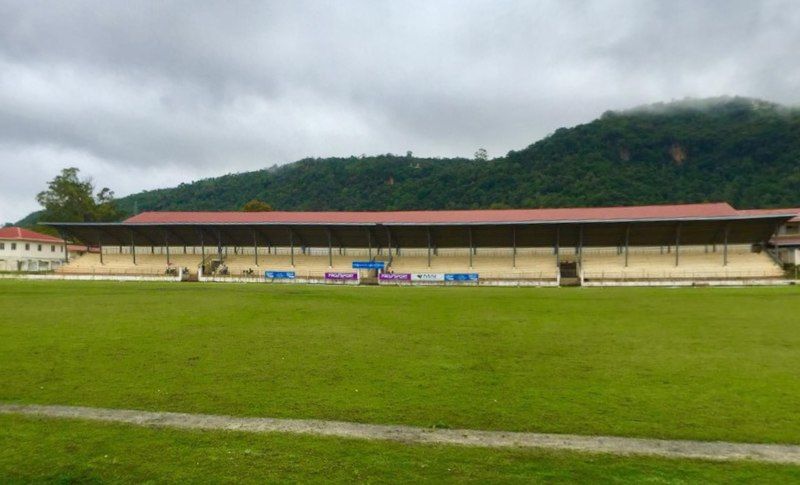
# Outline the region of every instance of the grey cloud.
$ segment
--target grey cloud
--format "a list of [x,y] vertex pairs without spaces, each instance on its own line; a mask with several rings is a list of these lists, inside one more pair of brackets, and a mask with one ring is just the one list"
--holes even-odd
[[375,2],[371,1],[225,2],[22,2],[0,0],[0,164],[5,172],[24,165],[26,171],[0,179],[0,221],[17,219],[35,207],[34,195],[62,166],[75,165],[121,194],[227,172],[255,169],[304,157],[412,151],[435,156],[469,155],[480,145],[496,156],[525,146],[559,127],[588,121],[604,111],[677,98],[741,94],[794,105],[800,97],[800,65],[794,49],[800,44],[800,7],[793,1],[504,1]]

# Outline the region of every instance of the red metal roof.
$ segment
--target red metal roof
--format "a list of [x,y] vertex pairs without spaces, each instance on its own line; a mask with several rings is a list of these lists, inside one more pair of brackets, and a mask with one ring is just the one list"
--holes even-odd
[[787,208],[785,209],[753,209],[739,210],[738,212],[745,215],[780,215],[788,213],[793,213],[798,216],[787,222],[800,222],[800,208]]
[[800,246],[800,236],[779,236],[777,237],[773,237],[770,241],[770,243],[776,246]]
[[125,220],[129,224],[337,224],[428,224],[511,223],[567,221],[662,220],[704,218],[735,217],[742,214],[726,203],[580,208],[484,210],[404,211],[370,212],[217,212],[145,212]]
[[11,227],[6,227],[0,228],[0,239],[10,240],[33,241],[37,242],[56,243],[62,244],[64,240],[53,236],[32,231],[22,228],[13,226]]

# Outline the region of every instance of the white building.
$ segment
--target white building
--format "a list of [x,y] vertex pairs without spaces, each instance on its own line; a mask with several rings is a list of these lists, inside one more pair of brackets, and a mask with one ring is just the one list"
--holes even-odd
[[775,246],[782,261],[787,264],[800,265],[800,216],[791,220],[786,224],[780,227],[776,235],[772,238],[771,243]]
[[796,212],[797,216],[778,227],[770,240],[770,244],[781,262],[785,265],[800,265],[800,208],[786,208],[784,209],[759,209],[739,210],[741,214],[765,215],[792,212]]
[[45,271],[55,269],[65,261],[65,248],[63,239],[17,227],[2,227],[0,231],[0,271],[21,271],[25,272],[36,271]]

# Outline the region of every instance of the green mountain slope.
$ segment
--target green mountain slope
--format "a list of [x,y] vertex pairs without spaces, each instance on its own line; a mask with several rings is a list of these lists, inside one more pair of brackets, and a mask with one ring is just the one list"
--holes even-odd
[[253,197],[266,201],[279,210],[371,210],[585,206],[727,201],[739,207],[800,206],[800,110],[745,98],[718,98],[653,105],[622,112],[607,112],[600,119],[568,129],[563,128],[524,149],[493,160],[435,159],[388,155],[366,157],[307,159],[277,168],[229,175],[183,184],[175,188],[147,191],[120,199],[120,206],[128,212],[148,210],[236,210]]

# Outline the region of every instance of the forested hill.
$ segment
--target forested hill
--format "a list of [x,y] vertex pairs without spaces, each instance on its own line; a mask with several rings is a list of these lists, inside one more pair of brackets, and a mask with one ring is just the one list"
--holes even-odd
[[715,98],[653,105],[623,112],[608,112],[590,123],[560,130],[526,148],[492,160],[436,159],[389,155],[344,158],[306,159],[277,168],[229,175],[180,185],[174,188],[143,192],[120,199],[120,207],[128,212],[148,210],[236,210],[253,197],[265,201],[278,210],[370,210],[586,206],[727,201],[739,208],[782,206],[800,206],[800,111],[761,101],[742,98]]

